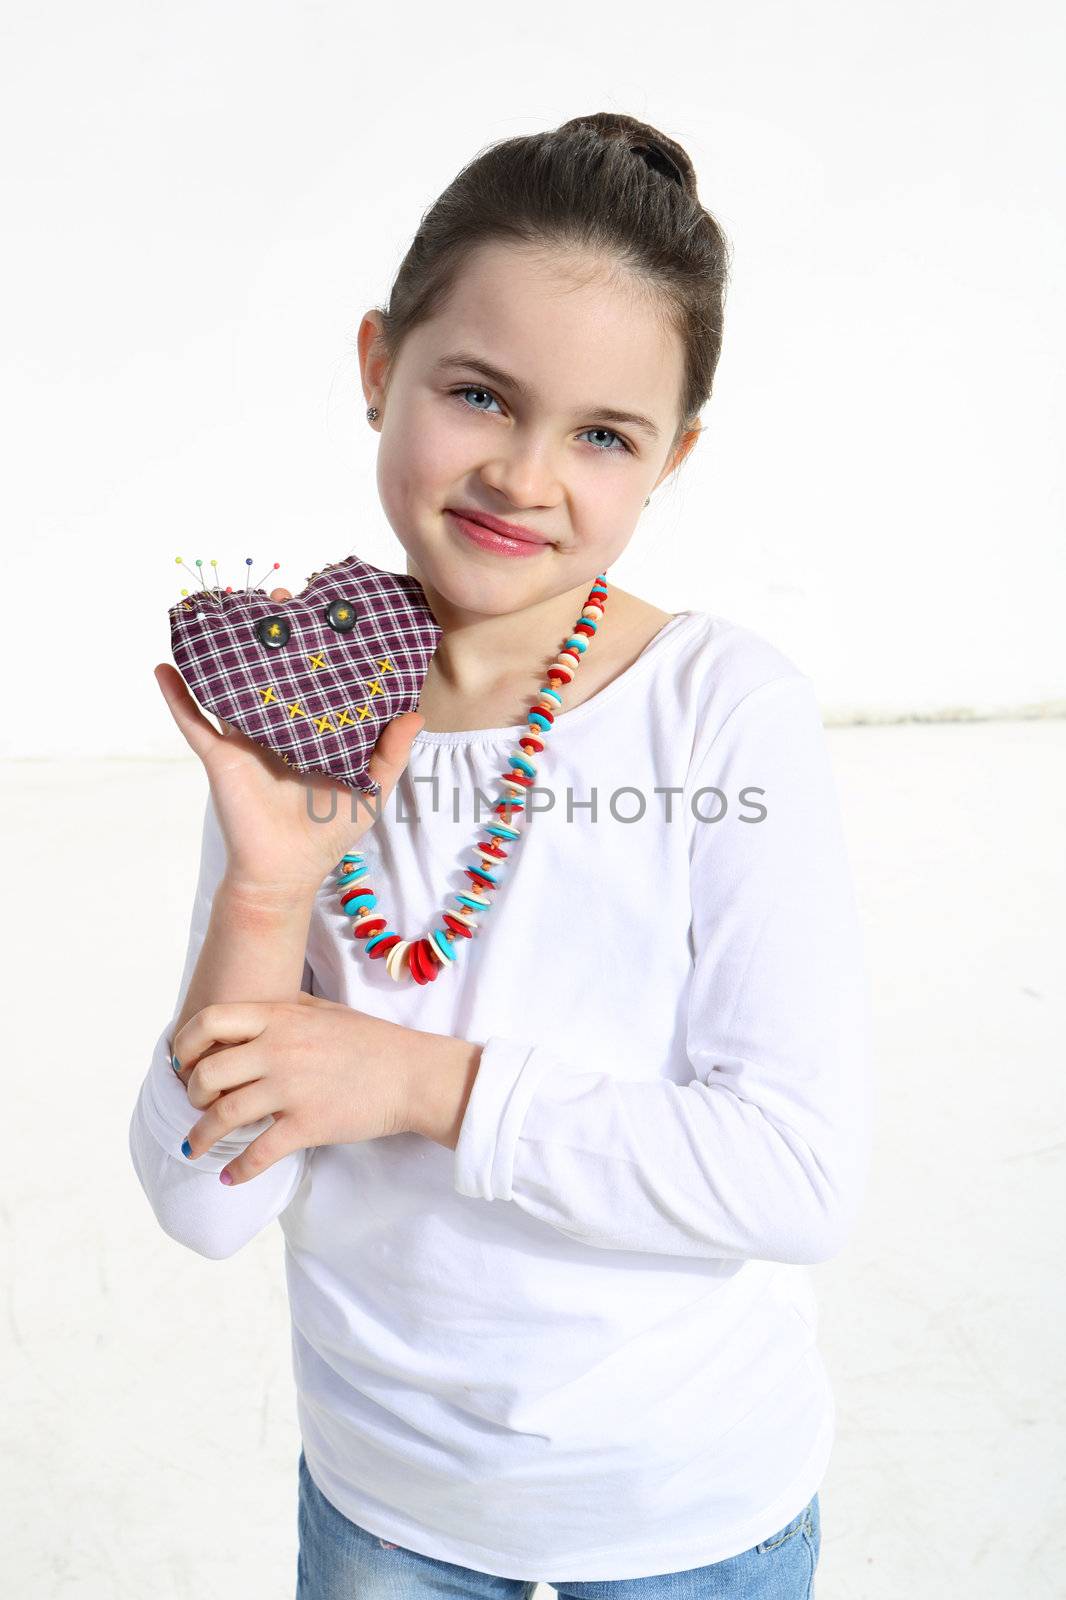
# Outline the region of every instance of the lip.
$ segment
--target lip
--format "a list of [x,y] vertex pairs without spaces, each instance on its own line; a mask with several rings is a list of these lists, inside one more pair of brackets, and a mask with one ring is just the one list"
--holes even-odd
[[531,529],[521,525],[513,524],[478,510],[448,507],[449,513],[464,522],[478,525],[492,533],[513,541],[539,546],[551,544],[553,541]]

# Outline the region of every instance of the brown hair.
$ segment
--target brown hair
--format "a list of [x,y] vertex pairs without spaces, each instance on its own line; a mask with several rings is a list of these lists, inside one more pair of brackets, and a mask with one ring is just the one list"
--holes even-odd
[[694,168],[684,148],[652,127],[623,114],[600,113],[572,118],[554,130],[502,140],[484,149],[465,165],[424,215],[398,271],[387,307],[379,307],[387,365],[390,370],[410,329],[440,312],[469,250],[491,240],[554,245],[605,253],[655,291],[684,348],[684,373],[672,453],[709,398],[721,348],[724,300],[729,266],[729,246],[716,220],[699,202]]

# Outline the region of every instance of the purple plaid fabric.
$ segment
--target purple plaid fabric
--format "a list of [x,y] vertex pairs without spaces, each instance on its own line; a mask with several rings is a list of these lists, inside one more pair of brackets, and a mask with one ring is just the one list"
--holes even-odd
[[[353,555],[312,575],[304,589],[289,602],[273,602],[265,590],[193,592],[169,610],[173,660],[199,704],[279,756],[297,771],[321,771],[350,787],[375,795],[381,786],[369,777],[368,761],[381,729],[400,713],[417,709],[422,685],[442,633],[417,579],[378,569]],[[287,642],[276,648],[261,641],[255,626],[276,616],[280,621],[272,636],[284,639],[284,624],[290,631]],[[340,631],[327,619],[327,611],[346,631]]]

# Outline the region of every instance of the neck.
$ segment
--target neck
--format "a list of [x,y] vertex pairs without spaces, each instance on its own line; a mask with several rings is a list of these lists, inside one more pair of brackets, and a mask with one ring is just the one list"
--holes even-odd
[[474,698],[514,674],[516,668],[521,672],[539,668],[529,660],[530,654],[548,665],[571,632],[595,579],[595,572],[579,586],[514,611],[496,615],[469,611],[452,603],[424,579],[408,558],[407,573],[421,582],[430,607],[443,633],[429,669],[440,685],[453,695]]

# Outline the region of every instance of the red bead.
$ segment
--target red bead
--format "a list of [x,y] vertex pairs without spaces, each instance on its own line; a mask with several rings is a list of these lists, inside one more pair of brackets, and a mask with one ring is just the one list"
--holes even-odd
[[498,840],[494,840],[491,844],[484,841],[479,841],[476,847],[480,853],[498,860],[507,860],[507,852],[500,844]]
[[354,937],[365,938],[373,933],[386,930],[387,920],[382,917],[370,917],[354,924],[353,929]]
[[496,886],[482,873],[477,871],[477,869],[467,868],[464,870],[467,876],[474,882],[475,886],[483,886],[492,891]]
[[443,915],[443,920],[452,931],[468,938],[473,937],[474,930],[465,920],[454,916],[446,911]]
[[408,968],[416,982],[424,986],[429,980],[416,956],[417,944],[412,943],[408,950],[406,957]]
[[531,712],[535,712],[536,714],[545,718],[550,723],[554,723],[554,714],[539,704],[531,708]]
[[392,935],[378,941],[372,948],[367,951],[367,955],[371,959],[379,958],[385,956],[392,947],[400,941],[400,935]]
[[540,740],[530,734],[524,734],[519,741],[520,747],[527,752],[539,753],[543,751],[544,745]]
[[535,779],[517,770],[499,775],[507,781],[514,783],[527,788],[534,785]]
[[440,970],[440,966],[430,952],[427,938],[422,938],[412,947],[427,981],[434,981]]
[[576,624],[574,630],[575,633],[583,633],[591,637],[595,635],[596,629],[587,621],[583,621]]
[[[368,887],[361,886],[359,887],[354,887],[342,894],[340,898],[340,903],[342,906],[358,895],[368,893]],[[369,892],[373,893],[372,888]]]

